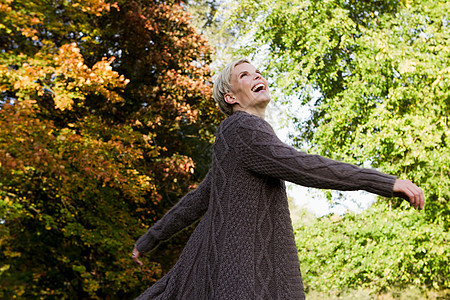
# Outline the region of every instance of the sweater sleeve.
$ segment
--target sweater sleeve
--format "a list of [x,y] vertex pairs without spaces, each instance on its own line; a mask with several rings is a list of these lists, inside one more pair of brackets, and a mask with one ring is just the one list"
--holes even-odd
[[304,186],[317,188],[341,190],[363,190],[387,197],[392,197],[395,177],[370,169],[360,168],[354,165],[328,159],[318,155],[307,154],[299,151],[292,147],[285,144],[278,139],[270,125],[259,117],[247,115],[241,119],[240,126],[236,129],[240,147],[241,162],[245,167],[254,172],[292,182]]
[[210,170],[200,185],[194,190],[188,193],[153,226],[143,235],[137,240],[136,245],[137,250],[141,253],[145,253],[154,249],[161,242],[168,239],[181,230],[192,224],[202,216],[208,208],[211,183],[211,170]]

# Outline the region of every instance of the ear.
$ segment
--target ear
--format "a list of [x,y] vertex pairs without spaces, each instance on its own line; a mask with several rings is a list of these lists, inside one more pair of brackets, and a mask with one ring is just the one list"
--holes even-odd
[[225,102],[232,105],[237,103],[236,98],[230,93],[228,93],[224,95],[224,98]]

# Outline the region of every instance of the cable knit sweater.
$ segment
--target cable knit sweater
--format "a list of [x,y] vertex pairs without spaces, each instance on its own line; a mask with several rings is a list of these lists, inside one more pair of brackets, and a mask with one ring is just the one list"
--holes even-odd
[[143,293],[138,299],[228,299],[268,299],[297,300],[305,297],[289,211],[284,181],[288,181],[309,187],[343,190],[364,190],[387,197],[391,197],[395,178],[373,170],[360,168],[353,165],[335,161],[319,156],[302,153],[280,141],[269,124],[261,118],[239,110],[223,121],[218,130],[214,146],[212,167],[199,187],[185,196],[159,221],[137,241],[136,248],[142,253],[152,250],[161,242],[202,217],[174,267],[161,279]]

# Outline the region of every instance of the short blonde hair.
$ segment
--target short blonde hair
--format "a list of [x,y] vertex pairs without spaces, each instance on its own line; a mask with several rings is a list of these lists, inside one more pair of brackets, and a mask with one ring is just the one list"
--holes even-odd
[[244,63],[248,63],[250,64],[249,60],[245,59],[240,59],[227,64],[225,67],[219,74],[216,79],[213,86],[213,95],[214,99],[217,103],[221,111],[227,116],[233,115],[233,105],[226,102],[224,97],[231,89],[231,75],[233,71],[236,66]]

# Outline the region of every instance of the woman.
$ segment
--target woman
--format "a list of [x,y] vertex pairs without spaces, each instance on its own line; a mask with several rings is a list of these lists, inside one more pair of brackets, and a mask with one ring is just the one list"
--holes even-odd
[[212,167],[199,187],[188,194],[138,240],[132,254],[135,261],[142,266],[139,256],[152,250],[161,242],[202,217],[175,266],[160,280],[143,293],[138,299],[305,299],[294,236],[289,213],[284,181],[290,181],[304,186],[328,189],[347,190],[364,190],[390,198],[394,193],[405,198],[416,208],[423,209],[425,197],[419,188],[407,180],[400,180],[377,171],[327,159],[317,155],[308,155],[282,143],[276,136],[271,127],[264,119],[266,107],[270,100],[267,81],[254,66],[244,59],[229,64],[218,77],[213,88],[214,98],[227,116],[218,129],[212,159]]

